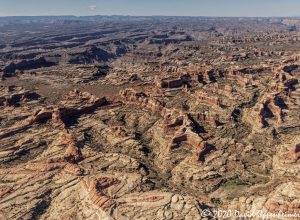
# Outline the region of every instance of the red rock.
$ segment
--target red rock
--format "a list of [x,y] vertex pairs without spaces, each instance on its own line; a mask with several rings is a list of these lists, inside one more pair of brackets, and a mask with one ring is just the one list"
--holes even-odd
[[192,160],[193,162],[197,162],[201,161],[202,163],[205,159],[205,155],[212,151],[215,147],[212,145],[206,142],[200,142],[202,143],[197,146],[193,148],[193,155]]

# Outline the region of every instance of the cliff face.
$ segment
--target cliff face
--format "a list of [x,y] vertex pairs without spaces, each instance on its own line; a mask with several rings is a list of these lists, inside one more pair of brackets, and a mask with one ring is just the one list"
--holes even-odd
[[17,71],[21,71],[35,69],[47,67],[50,67],[56,65],[56,63],[54,62],[48,61],[44,58],[43,57],[33,60],[26,60],[15,63],[12,63],[6,66],[3,71],[4,71],[4,73],[9,75],[14,73]]

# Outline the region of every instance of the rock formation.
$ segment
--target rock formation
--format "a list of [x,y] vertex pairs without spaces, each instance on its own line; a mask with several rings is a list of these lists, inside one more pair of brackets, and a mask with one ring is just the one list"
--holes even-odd
[[[299,169],[300,155],[299,122],[300,90],[300,67],[298,18],[255,18],[137,17],[99,16],[86,18],[82,17],[55,17],[43,18],[32,17],[16,19],[0,18],[0,219],[95,219],[120,220],[143,219],[213,219],[212,213],[222,210],[242,213],[263,213],[273,215],[269,219],[299,219],[300,213]],[[290,216],[274,218],[279,212]]]

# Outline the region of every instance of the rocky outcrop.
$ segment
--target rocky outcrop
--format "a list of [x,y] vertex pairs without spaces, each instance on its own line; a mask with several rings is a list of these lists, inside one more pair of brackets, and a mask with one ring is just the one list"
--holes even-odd
[[169,77],[161,78],[163,77],[156,77],[155,82],[156,86],[160,88],[167,89],[165,88],[171,89],[175,88],[179,88],[188,83],[190,77],[188,75],[184,75],[179,78]]
[[[36,123],[41,123],[53,119],[52,123],[56,128],[56,126],[63,127],[65,126],[64,122],[70,118],[92,111],[99,107],[106,105],[107,101],[105,97],[101,98],[101,99],[94,96],[88,93],[82,93],[76,90],[71,92],[67,98],[67,100],[59,104],[64,107],[56,107],[52,106],[43,108],[36,111],[30,116],[22,122],[5,129],[0,130],[0,137],[5,137],[10,135],[18,131],[26,129],[32,125]],[[77,106],[75,105],[81,103]]]
[[200,113],[196,114],[196,119],[199,123],[208,124],[213,127],[219,126],[220,122],[217,115],[216,116],[212,116],[209,112],[204,112],[206,113]]
[[98,208],[106,212],[115,207],[116,203],[116,201],[110,197],[107,193],[107,189],[113,185],[118,184],[119,180],[112,178],[105,177],[101,177],[99,178],[94,178],[87,182],[84,180],[81,181],[83,187],[87,192],[93,204]]
[[67,173],[71,174],[72,175],[79,176],[83,174],[83,169],[78,166],[78,162],[80,162],[83,158],[80,148],[79,143],[73,135],[69,133],[61,132],[57,140],[58,142],[54,144],[53,148],[55,146],[61,146],[65,147],[64,154],[54,158],[49,159],[42,161],[38,161],[31,163],[28,164],[25,168],[25,170],[30,170],[34,172],[44,172],[58,170],[63,170]]
[[142,92],[139,93],[131,89],[127,89],[120,92],[121,100],[122,102],[127,103],[133,104],[140,105],[148,109],[154,113],[158,113],[162,115],[166,115],[168,111],[164,106],[164,104],[158,100],[155,99],[150,97],[144,93]]
[[286,176],[294,175],[298,175],[300,171],[299,170],[300,151],[299,138],[294,139],[290,140],[290,143],[288,143],[281,145],[277,147],[277,153],[274,157],[273,162],[273,167],[276,172],[274,172],[278,175],[288,175]]
[[279,123],[283,121],[284,117],[284,115],[281,107],[277,105],[276,100],[275,102],[275,97],[267,97],[262,103],[259,109],[258,110],[258,122],[262,128],[267,127],[268,125],[268,123],[266,119],[269,118],[276,117],[276,118]]
[[4,71],[5,74],[13,74],[18,70],[22,71],[27,70],[35,69],[44,67],[48,67],[52,66],[57,65],[57,63],[49,61],[48,61],[43,57],[38,58],[33,60],[23,60],[19,62],[15,63],[12,63],[6,66],[3,71]]
[[65,160],[71,163],[76,163],[83,159],[81,152],[79,148],[79,144],[73,135],[64,133],[63,132],[60,138],[61,140],[61,144],[66,145],[67,147],[63,157],[64,157]]
[[196,91],[198,92],[194,92],[196,93],[192,95],[197,99],[198,103],[199,102],[206,105],[220,107],[221,103],[221,99],[217,97],[207,96],[209,95],[201,91]]
[[214,146],[208,143],[203,141],[204,142],[202,142],[197,146],[193,149],[193,154],[192,161],[196,163],[200,161],[201,162],[202,160],[202,163],[205,159],[206,154],[207,154],[214,150],[215,148]]
[[21,87],[11,86],[7,86],[9,87],[3,88],[1,89],[1,93],[2,93],[0,97],[0,106],[7,106],[5,107],[14,106],[19,106],[21,102],[25,102],[39,99],[40,97],[37,93],[26,90]]

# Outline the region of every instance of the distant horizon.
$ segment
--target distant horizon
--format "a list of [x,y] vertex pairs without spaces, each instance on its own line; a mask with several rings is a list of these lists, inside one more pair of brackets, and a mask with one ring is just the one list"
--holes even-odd
[[1,16],[0,14],[0,18],[4,18],[21,17],[180,17],[203,18],[296,18],[300,19],[300,16],[217,16],[193,15],[167,15],[129,15],[115,14],[109,15],[109,14],[89,15],[74,15],[70,14],[54,15],[48,14],[50,15],[17,15]]
[[157,16],[200,17],[286,17],[300,17],[300,0],[253,0],[249,1],[243,0],[159,0],[109,0],[111,1],[103,0],[43,0],[0,0],[0,17],[48,16],[64,16],[68,15],[79,16],[87,16],[104,15],[111,16],[115,15],[124,16]]

